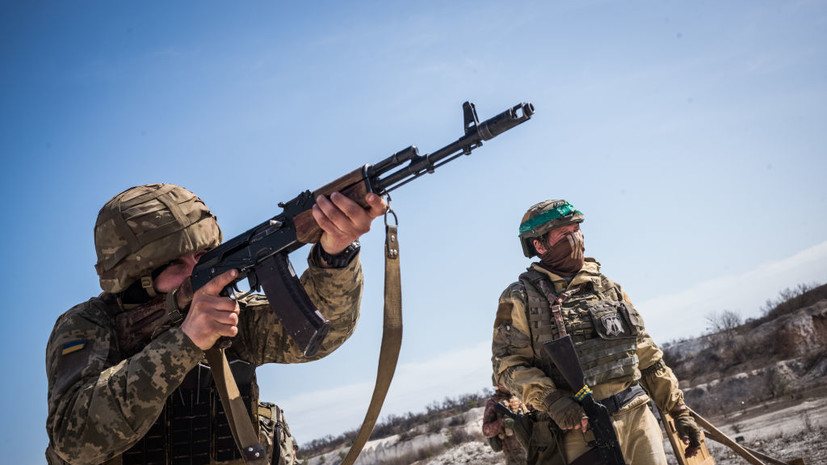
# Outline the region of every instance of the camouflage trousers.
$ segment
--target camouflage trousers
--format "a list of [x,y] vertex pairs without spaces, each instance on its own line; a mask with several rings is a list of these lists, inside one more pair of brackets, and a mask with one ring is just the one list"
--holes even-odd
[[[648,406],[649,396],[643,395],[634,400],[626,407],[612,415],[612,422],[618,438],[622,453],[627,462],[632,464],[665,465],[667,462],[663,446],[663,438],[659,424]],[[562,442],[568,463],[590,450],[586,443],[595,439],[591,432],[570,431],[563,435]]]

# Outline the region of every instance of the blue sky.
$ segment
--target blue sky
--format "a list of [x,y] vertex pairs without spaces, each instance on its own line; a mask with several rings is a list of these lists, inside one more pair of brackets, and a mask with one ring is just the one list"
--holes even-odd
[[[566,198],[585,214],[586,253],[602,262],[604,272],[625,287],[658,342],[702,334],[708,313],[728,309],[753,318],[765,300],[798,283],[827,282],[827,143],[827,4],[819,1],[637,2],[579,1],[331,2],[77,2],[5,1],[0,6],[0,148],[4,161],[0,197],[6,219],[1,250],[8,298],[1,392],[5,422],[0,428],[0,454],[11,463],[44,464],[46,406],[45,345],[56,317],[73,305],[98,294],[92,228],[100,205],[129,186],[159,181],[180,184],[199,194],[217,215],[227,238],[279,212],[276,204],[415,143],[423,154],[437,149],[462,135],[462,101],[475,102],[480,118],[488,118],[521,101],[532,101],[538,111],[532,120],[393,194],[393,205],[399,214],[405,326],[400,367],[383,414],[419,411],[433,401],[483,389],[490,382],[489,341],[498,294],[528,265],[516,238],[518,221],[528,206],[546,198]],[[312,364],[261,367],[262,398],[283,404],[299,442],[358,427],[369,399],[380,340],[382,277],[380,224],[362,240],[366,285],[361,321],[353,338],[329,358]],[[306,247],[291,256],[296,268],[304,269]]]

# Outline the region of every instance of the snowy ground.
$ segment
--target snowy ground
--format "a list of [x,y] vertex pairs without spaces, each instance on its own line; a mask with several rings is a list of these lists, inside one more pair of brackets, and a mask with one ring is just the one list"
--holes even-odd
[[[807,465],[820,465],[827,464],[827,397],[790,400],[748,408],[725,419],[706,418],[732,439],[743,438],[741,445],[761,452],[782,461],[787,461],[797,458],[804,458]],[[710,453],[719,465],[731,465],[747,463],[726,447],[707,439]]]
[[418,462],[416,465],[457,465],[464,464],[485,465],[504,465],[505,461],[502,454],[494,451],[489,447],[487,443],[477,442],[469,442],[447,451],[434,458],[427,461]]
[[[816,398],[791,400],[747,408],[737,414],[730,415],[726,418],[706,418],[720,430],[732,438],[743,438],[742,445],[762,452],[779,460],[786,461],[801,457],[805,459],[807,465],[827,465],[827,396]],[[469,442],[431,459],[421,461],[416,465],[458,465],[462,464],[501,465],[504,461],[501,454],[493,452],[485,442]],[[711,440],[706,440],[711,453],[718,465],[747,464],[745,460],[734,454],[730,449]],[[666,441],[665,445],[671,464],[677,463],[670,453],[671,447]]]

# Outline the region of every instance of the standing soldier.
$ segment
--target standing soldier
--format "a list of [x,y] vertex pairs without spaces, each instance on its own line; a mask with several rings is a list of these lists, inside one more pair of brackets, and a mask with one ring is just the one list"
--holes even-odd
[[584,410],[572,397],[574,393],[544,353],[543,344],[568,334],[572,337],[589,386],[597,400],[609,409],[625,461],[630,464],[666,464],[660,427],[647,405],[651,396],[659,408],[675,417],[677,430],[687,446],[685,456],[695,456],[700,446],[700,430],[684,404],[678,381],[662,359],[663,354],[645,331],[643,321],[620,286],[600,273],[600,264],[592,258],[584,258],[584,239],[579,227],[585,217],[565,200],[547,200],[531,207],[521,219],[519,238],[526,257],[538,256],[540,261],[535,263],[501,294],[494,326],[492,362],[495,380],[520,396],[525,403],[540,411],[533,438],[540,437],[538,429],[550,424],[551,432],[544,443],[535,440],[533,445],[537,464],[571,463],[590,449],[587,443],[593,439]]
[[[255,368],[264,363],[298,363],[320,358],[335,350],[351,335],[357,321],[362,289],[362,277],[356,240],[369,229],[372,220],[385,212],[385,202],[374,194],[367,194],[368,210],[340,194],[317,198],[312,215],[324,232],[310,252],[308,269],[300,279],[309,297],[330,322],[330,332],[316,354],[307,358],[290,338],[263,296],[253,295],[235,301],[221,293],[238,273],[235,269],[218,276],[193,293],[188,279],[202,254],[220,244],[223,237],[214,216],[197,196],[182,187],[166,184],[151,184],[128,189],[107,202],[100,211],[95,228],[96,267],[104,293],[72,308],[58,318],[48,343],[46,355],[49,410],[46,429],[50,440],[46,453],[48,464],[242,464],[209,370],[203,362],[204,354],[221,337],[233,337],[226,356],[249,414],[256,416],[255,428],[274,463],[289,463],[294,459],[293,444],[277,406],[259,402]],[[272,451],[274,438],[289,450]]]

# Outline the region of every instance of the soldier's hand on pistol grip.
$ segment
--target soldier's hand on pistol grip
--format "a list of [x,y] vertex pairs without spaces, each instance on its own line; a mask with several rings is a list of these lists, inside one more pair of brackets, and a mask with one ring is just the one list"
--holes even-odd
[[686,458],[694,457],[700,449],[701,430],[690,413],[688,409],[683,409],[673,414],[676,429],[679,436],[687,446],[684,454]]
[[569,397],[562,397],[551,404],[548,412],[553,421],[557,424],[560,429],[565,430],[570,430],[574,429],[584,432],[588,430],[588,419],[581,405]]
[[238,303],[230,298],[221,295],[222,290],[233,281],[238,274],[238,270],[231,270],[214,278],[194,293],[190,308],[184,321],[181,326],[182,331],[202,350],[206,350],[212,347],[221,336],[232,337],[237,335],[240,309]]

